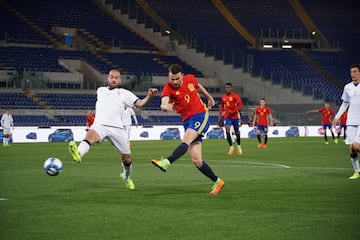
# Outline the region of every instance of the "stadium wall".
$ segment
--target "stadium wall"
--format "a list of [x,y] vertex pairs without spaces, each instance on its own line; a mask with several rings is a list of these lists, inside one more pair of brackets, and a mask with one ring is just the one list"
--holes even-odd
[[[80,141],[84,139],[86,134],[86,127],[80,126],[70,126],[66,127],[62,126],[54,126],[49,128],[27,127],[15,127],[13,134],[13,142],[16,143],[44,142],[48,142],[48,138],[49,134],[53,133],[57,129],[71,128],[75,141]],[[140,126],[138,127],[132,126],[130,140],[160,140],[160,134],[170,127],[173,128],[178,128],[180,132],[180,138],[182,138],[184,134],[183,126],[179,125],[173,126],[160,126],[146,127]],[[321,130],[321,125],[317,126],[297,126],[299,134],[299,137],[316,137],[323,136],[323,132]],[[269,128],[269,138],[278,137],[286,137],[286,132],[292,126],[275,126]],[[241,137],[244,138],[249,138],[249,132],[254,128],[247,125],[243,125],[240,127]],[[26,136],[30,133],[36,133],[37,137],[36,139],[28,139]],[[148,137],[141,137],[141,134],[147,131]],[[219,126],[214,125],[210,125],[209,131],[214,128]],[[331,136],[329,132],[327,136]]]

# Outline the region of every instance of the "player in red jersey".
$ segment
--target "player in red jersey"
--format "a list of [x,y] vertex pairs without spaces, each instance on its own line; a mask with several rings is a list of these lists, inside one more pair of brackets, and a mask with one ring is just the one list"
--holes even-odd
[[340,120],[340,126],[337,130],[337,135],[338,133],[337,137],[338,141],[340,139],[340,135],[341,135],[343,129],[343,139],[345,142],[346,138],[346,131],[347,127],[346,124],[348,111],[346,111],[341,115]]
[[232,91],[232,85],[229,81],[225,86],[226,93],[221,96],[221,100],[219,112],[219,121],[224,117],[225,125],[226,137],[230,148],[228,154],[232,155],[234,152],[233,140],[231,136],[231,126],[233,126],[236,138],[237,148],[237,154],[242,156],[241,139],[240,140],[239,121],[241,125],[240,112],[243,106],[242,100],[238,94]]
[[[201,173],[211,179],[214,183],[210,192],[210,195],[217,195],[224,185],[224,181],[220,177],[216,176],[212,170],[202,158],[202,139],[209,127],[209,110],[216,104],[213,98],[202,85],[198,83],[197,79],[192,74],[183,75],[181,66],[177,64],[172,64],[169,68],[169,82],[165,83],[163,90],[162,89],[161,109],[165,111],[171,111],[175,110],[181,116],[185,132],[181,143],[173,152],[170,156],[165,159],[157,160],[154,159],[150,161],[160,169],[165,172],[173,162],[180,158],[188,151],[191,157],[193,163]],[[200,97],[199,93],[205,96],[208,101],[207,106],[203,102]]]
[[94,121],[95,117],[95,110],[89,110],[86,116],[86,126],[88,130],[92,125]]
[[330,104],[328,103],[324,103],[324,107],[322,108],[310,110],[305,113],[320,112],[322,115],[321,122],[324,133],[325,144],[328,144],[328,140],[327,136],[326,129],[329,129],[330,132],[334,141],[337,145],[339,139],[335,139],[335,137],[334,133],[332,129],[332,123],[331,116],[334,116],[335,114],[334,110],[330,108]]
[[[268,131],[268,127],[273,125],[273,122],[271,110],[267,105],[266,107],[266,102],[264,98],[260,98],[260,106],[256,107],[255,112],[253,119],[253,125],[256,126],[256,130],[258,142],[257,148],[265,148],[267,147],[268,135],[267,136]],[[264,143],[262,143],[261,138],[261,133],[265,134],[264,135]]]

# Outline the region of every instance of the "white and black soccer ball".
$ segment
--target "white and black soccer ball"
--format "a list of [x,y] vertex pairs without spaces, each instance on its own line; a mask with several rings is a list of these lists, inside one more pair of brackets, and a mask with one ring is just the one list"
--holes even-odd
[[53,157],[51,157],[47,159],[46,160],[44,163],[44,171],[50,176],[56,176],[61,172],[63,168],[62,163],[60,159]]

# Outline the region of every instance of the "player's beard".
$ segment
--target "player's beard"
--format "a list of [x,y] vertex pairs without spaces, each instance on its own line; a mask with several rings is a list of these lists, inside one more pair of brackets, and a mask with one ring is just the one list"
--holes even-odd
[[111,90],[117,88],[118,84],[115,82],[110,82],[109,87],[108,85],[109,90]]
[[172,84],[173,88],[179,88],[180,86],[180,84],[178,83],[174,83]]

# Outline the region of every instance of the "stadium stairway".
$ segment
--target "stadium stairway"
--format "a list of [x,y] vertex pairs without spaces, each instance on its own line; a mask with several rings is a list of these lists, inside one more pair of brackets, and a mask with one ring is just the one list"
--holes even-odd
[[[190,65],[202,72],[206,76],[215,76],[221,80],[219,84],[223,84],[228,81],[232,82],[235,87],[239,87],[244,89],[245,96],[249,97],[253,101],[257,102],[260,96],[258,91],[266,87],[266,92],[271,93],[278,93],[267,96],[269,102],[276,104],[284,101],[296,103],[300,102],[307,103],[313,103],[314,99],[310,96],[303,96],[303,94],[295,92],[290,89],[284,88],[278,85],[274,85],[269,81],[264,81],[260,78],[254,78],[248,73],[244,73],[243,69],[239,68],[234,68],[234,66],[229,64],[224,64],[224,62],[216,60],[214,56],[207,56],[204,52],[200,52],[195,49],[183,44],[179,44],[178,42],[173,42],[176,46],[174,51],[175,55]],[[144,24],[129,23],[131,19],[126,19],[125,15],[120,17],[121,13],[116,13],[114,10],[113,14],[115,17],[119,17],[124,24],[132,28],[136,32],[146,32],[145,36],[148,37],[149,41],[165,42],[170,40],[168,36],[161,36],[154,32],[151,33],[147,31]]]
[[310,32],[315,32],[318,38],[320,38],[321,41],[324,46],[324,48],[330,48],[332,47],[330,43],[326,38],[320,31],[318,27],[317,27],[309,16],[306,11],[298,0],[289,0],[289,3],[292,7],[295,12],[302,21],[307,28]]
[[315,59],[311,58],[311,56],[307,55],[307,53],[300,49],[294,49],[295,52],[300,56],[310,65],[320,73],[328,80],[334,84],[334,85],[340,89],[342,89],[344,85],[338,80],[330,73],[318,63]]
[[256,39],[248,32],[246,28],[239,23],[239,22],[232,14],[222,2],[221,0],[214,0],[212,1],[217,8],[228,21],[237,32],[241,35],[250,43],[251,47],[256,47]]
[[42,106],[40,107],[48,110],[53,108],[52,107],[52,106],[48,104],[40,98],[41,97],[36,96],[35,92],[34,92],[29,89],[25,88],[21,90],[23,91],[22,92],[29,98],[34,102],[40,106]]

